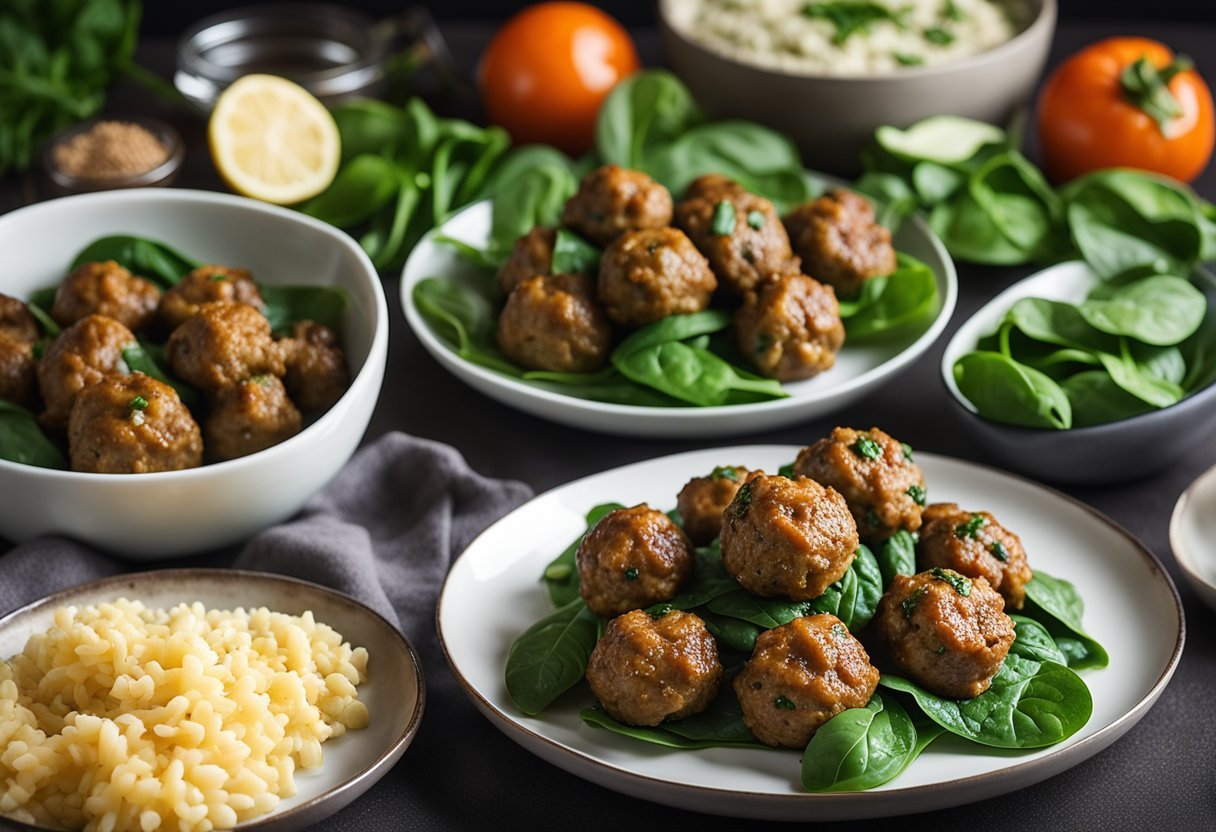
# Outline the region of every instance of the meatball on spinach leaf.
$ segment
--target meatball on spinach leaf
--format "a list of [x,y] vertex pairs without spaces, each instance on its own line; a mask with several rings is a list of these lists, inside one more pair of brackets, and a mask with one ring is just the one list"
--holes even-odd
[[503,357],[495,345],[495,332],[496,326],[494,308],[490,300],[480,293],[466,289],[455,281],[437,278],[428,278],[418,283],[413,290],[413,299],[419,310],[455,348],[460,357],[475,364],[513,376],[519,376],[522,370]]
[[539,714],[561,694],[583,679],[589,658],[597,640],[597,617],[591,613],[581,599],[576,598],[533,625],[513,643],[507,658],[505,676],[507,692],[521,711],[531,716]]
[[47,468],[62,469],[67,467],[66,459],[60,449],[41,430],[33,414],[24,408],[4,400],[0,400],[0,458],[18,463]]

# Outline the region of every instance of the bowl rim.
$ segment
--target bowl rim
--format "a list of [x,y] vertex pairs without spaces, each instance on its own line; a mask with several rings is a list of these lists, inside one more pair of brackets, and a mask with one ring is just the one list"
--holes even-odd
[[998,64],[1022,51],[1038,40],[1045,38],[1049,45],[1058,14],[1057,0],[1027,0],[1031,4],[1038,3],[1039,7],[1033,18],[1008,40],[988,50],[933,66],[907,67],[891,72],[838,75],[809,72],[799,72],[761,65],[739,59],[696,42],[670,21],[668,8],[672,0],[659,0],[657,6],[659,27],[664,34],[677,39],[703,56],[775,78],[839,84],[843,86],[877,81],[893,82],[929,79],[957,71],[973,71],[991,64]]
[[[952,354],[966,327],[986,310],[1003,302],[1006,309],[1011,305],[1005,300],[1026,282],[1041,279],[1054,272],[1088,265],[1083,260],[1067,260],[1039,270],[1017,281],[984,303],[970,316],[959,324],[958,328],[945,344],[940,365],[940,377],[952,403],[967,417],[989,427],[1027,438],[1057,436],[1098,441],[1121,433],[1133,425],[1137,431],[1147,426],[1155,427],[1157,422],[1167,425],[1182,409],[1206,406],[1216,397],[1216,380],[1169,406],[1111,422],[1060,430],[1009,424],[984,418],[962,394],[954,380]],[[1216,275],[1201,266],[1192,271],[1208,284],[1209,288],[1216,292]]]
[[246,468],[272,463],[282,455],[300,452],[320,431],[336,427],[351,400],[371,386],[379,387],[383,380],[382,358],[387,356],[389,319],[386,297],[378,274],[366,253],[348,234],[326,223],[293,210],[234,195],[199,190],[151,187],[78,194],[28,205],[0,216],[0,231],[13,217],[28,218],[59,210],[63,203],[98,203],[96,210],[102,210],[114,203],[164,202],[189,205],[208,204],[269,216],[281,221],[301,226],[329,240],[352,255],[359,266],[358,273],[371,291],[374,311],[373,331],[368,353],[341,398],[297,434],[273,446],[243,457],[182,470],[123,475],[83,472],[42,467],[0,459],[0,475],[28,475],[73,482],[119,483],[124,482],[174,484],[231,473],[236,474]]
[[1208,468],[1186,486],[1178,498],[1171,513],[1168,529],[1168,536],[1171,550],[1183,574],[1197,591],[1209,596],[1216,598],[1216,582],[1203,573],[1191,547],[1185,544],[1182,529],[1183,520],[1189,504],[1193,502],[1198,491],[1208,486],[1209,481],[1216,480],[1216,465]]

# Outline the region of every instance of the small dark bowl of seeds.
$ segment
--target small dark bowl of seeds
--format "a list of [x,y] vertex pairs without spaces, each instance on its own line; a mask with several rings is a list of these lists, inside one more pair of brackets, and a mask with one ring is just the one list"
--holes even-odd
[[95,118],[65,128],[47,142],[42,155],[42,163],[55,195],[61,195],[106,190],[169,185],[176,177],[184,157],[184,145],[178,132],[168,124],[146,117],[123,116]]

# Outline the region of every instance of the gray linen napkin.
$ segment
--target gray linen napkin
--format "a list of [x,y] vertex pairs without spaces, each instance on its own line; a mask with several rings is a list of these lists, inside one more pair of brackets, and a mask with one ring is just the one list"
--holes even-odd
[[[328,586],[357,598],[399,626],[422,655],[425,666],[432,674],[444,665],[434,632],[435,602],[451,562],[487,525],[531,497],[531,489],[521,482],[489,479],[474,472],[454,447],[393,432],[358,452],[336,478],[291,520],[256,535],[241,550],[158,564],[176,566],[227,566],[285,574]],[[133,571],[150,566],[115,560],[75,541],[62,538],[43,538],[17,546],[0,558],[0,615],[60,589],[126,571]]]

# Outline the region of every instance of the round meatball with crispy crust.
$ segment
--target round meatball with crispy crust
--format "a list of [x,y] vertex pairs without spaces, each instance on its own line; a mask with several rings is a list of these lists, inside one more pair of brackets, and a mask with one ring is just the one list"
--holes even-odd
[[851,298],[858,294],[864,282],[872,277],[891,274],[897,268],[897,259],[889,230],[877,223],[872,205],[864,196],[842,189],[833,189],[818,199],[798,206],[784,220],[795,253],[801,258],[803,271],[820,281],[834,287],[839,296]]
[[281,347],[272,338],[270,324],[261,312],[250,305],[227,301],[202,304],[197,311],[172,333],[166,345],[166,357],[175,374],[187,383],[207,391],[216,391],[233,386],[253,376],[265,374],[283,376],[285,368]]
[[510,255],[497,274],[498,285],[504,295],[508,295],[521,282],[534,276],[551,274],[556,234],[556,230],[537,226],[516,240]]
[[40,331],[37,321],[25,303],[16,298],[0,294],[0,399],[26,407],[34,406],[37,396],[37,381],[35,347]]
[[922,508],[925,503],[925,481],[921,469],[913,461],[910,448],[877,428],[864,431],[837,426],[828,438],[821,439],[800,452],[794,464],[794,473],[813,479],[838,491],[847,502],[863,540],[885,540],[899,530],[915,531],[921,527]]
[[123,355],[123,350],[136,342],[136,338],[128,328],[114,319],[98,315],[90,315],[65,329],[46,350],[39,362],[37,372],[39,389],[46,409],[39,417],[43,427],[52,432],[59,432],[67,427],[69,414],[77,394],[84,388],[115,372],[124,373],[129,371]]
[[807,478],[791,479],[783,476],[755,473],[743,484],[724,513],[720,540],[724,568],[748,591],[765,597],[784,596],[796,600],[813,600],[846,573],[854,558],[859,542],[856,527],[844,499],[835,491]]
[[845,338],[845,331],[839,312],[839,307],[832,289],[805,275],[792,274],[768,282],[746,295],[734,318],[735,337],[741,351],[763,375],[783,381],[795,381],[812,377],[832,367]]
[[733,181],[717,174],[709,174],[694,180],[675,210],[675,225],[684,231],[709,262],[721,285],[737,295],[753,290],[775,276],[799,272],[799,262],[792,252],[789,239],[775,208],[769,200],[749,192]]
[[602,308],[595,299],[592,281],[584,275],[571,273],[559,275],[538,275],[523,281],[511,293],[498,319],[497,343],[507,357],[526,368],[559,372],[589,372],[602,368],[607,362],[611,344],[611,324]]
[[208,459],[219,461],[229,460],[255,453],[277,444],[300,432],[302,423],[301,414],[289,397],[281,380],[273,375],[258,375],[218,392],[213,398],[210,413],[203,427]]
[[716,643],[699,617],[692,613],[673,610],[655,618],[641,610],[632,610],[610,621],[603,637],[598,641],[588,661],[586,676],[593,693],[610,716],[623,723],[641,726],[655,726],[669,719],[679,719],[705,710],[717,695],[723,673]]
[[112,374],[80,390],[72,407],[68,425],[69,456],[72,470],[91,473],[132,474],[180,470],[200,466],[202,459],[202,442],[198,426],[190,412],[170,385],[139,372],[127,374]]
[[1013,622],[1004,612],[1003,598],[982,578],[971,579],[952,570],[935,567],[910,577],[897,574],[880,603],[873,623],[896,665],[925,689],[945,697],[969,700],[987,690],[1010,649],[1015,637]]
[[606,246],[622,233],[629,230],[662,228],[671,224],[672,214],[672,198],[666,188],[644,173],[612,165],[605,165],[591,171],[583,177],[575,195],[565,204],[561,223],[599,246]]
[[60,326],[67,327],[90,315],[101,315],[114,319],[133,331],[140,331],[153,322],[160,297],[160,289],[149,280],[134,275],[124,267],[112,260],[85,263],[76,268],[56,291],[50,314]]
[[666,514],[643,504],[628,508],[618,509],[606,515],[587,532],[577,549],[576,560],[580,583],[580,593],[591,612],[605,617],[667,601],[674,597],[693,574],[695,557],[691,541]]
[[291,398],[302,411],[317,412],[326,410],[339,400],[351,383],[345,357],[336,332],[327,326],[313,321],[305,320],[294,324],[292,337],[281,339],[279,343],[283,349],[286,372],[283,381]]
[[787,624],[760,633],[752,656],[733,683],[747,726],[758,739],[771,746],[804,749],[818,729],[835,715],[847,709],[865,707],[875,691],[880,673],[872,664],[864,647],[836,616],[824,613],[795,619]]
[[672,228],[625,231],[604,251],[599,268],[598,297],[610,319],[624,326],[639,327],[672,315],[696,313],[707,308],[717,283],[708,263],[682,231]]
[[179,282],[161,296],[158,315],[165,331],[170,332],[198,312],[200,306],[206,303],[225,301],[247,304],[259,310],[264,308],[263,298],[249,271],[242,268],[234,268],[218,265],[204,265],[186,274]]
[[939,567],[951,569],[971,578],[982,577],[1003,596],[1006,608],[1020,610],[1023,605],[1026,585],[1032,576],[1025,551],[1018,536],[1001,525],[991,513],[965,511],[952,503],[929,505],[923,512],[918,547],[919,562],[923,568]]
[[724,511],[734,498],[738,490],[753,472],[743,466],[718,466],[709,475],[691,478],[677,495],[677,507],[685,532],[696,545],[705,546],[718,537],[721,531]]

